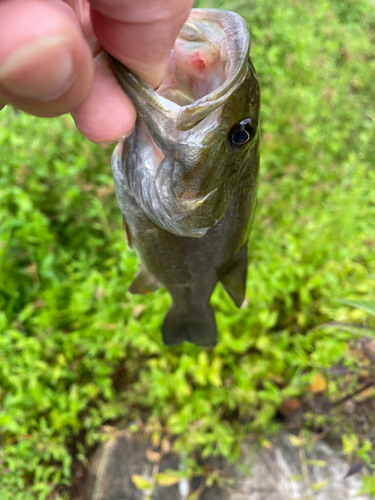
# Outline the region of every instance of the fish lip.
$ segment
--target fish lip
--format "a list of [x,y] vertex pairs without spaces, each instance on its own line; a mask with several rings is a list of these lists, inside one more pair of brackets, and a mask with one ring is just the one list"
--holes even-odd
[[221,106],[238,87],[246,77],[247,71],[247,63],[250,47],[250,35],[245,21],[238,13],[217,9],[192,9],[188,20],[201,19],[212,19],[220,24],[227,36],[228,54],[236,49],[236,64],[221,86],[212,92],[188,105],[181,106],[159,95],[155,89],[140,79],[120,62],[108,54],[110,64],[120,83],[132,100],[143,118],[148,115],[147,108],[152,108],[163,113],[165,117],[175,122],[176,130],[186,131],[198,124],[202,119]]

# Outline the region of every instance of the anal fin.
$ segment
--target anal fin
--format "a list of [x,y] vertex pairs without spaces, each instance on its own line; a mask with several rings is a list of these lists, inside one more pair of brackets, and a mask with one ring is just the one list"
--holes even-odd
[[236,255],[224,275],[220,277],[220,280],[229,295],[237,307],[241,306],[245,298],[246,284],[248,260],[247,257],[247,245],[245,245]]
[[154,276],[141,264],[140,268],[134,280],[129,288],[130,293],[135,294],[147,295],[154,292],[160,288],[161,286]]

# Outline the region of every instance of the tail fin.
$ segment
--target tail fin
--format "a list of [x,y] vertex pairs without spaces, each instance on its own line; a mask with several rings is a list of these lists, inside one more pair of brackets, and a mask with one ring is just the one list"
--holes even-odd
[[202,347],[210,348],[215,346],[217,341],[217,335],[216,323],[213,310],[210,306],[206,311],[197,313],[194,311],[182,314],[175,310],[172,305],[166,316],[162,327],[163,341],[167,346],[179,344],[186,341],[190,342]]

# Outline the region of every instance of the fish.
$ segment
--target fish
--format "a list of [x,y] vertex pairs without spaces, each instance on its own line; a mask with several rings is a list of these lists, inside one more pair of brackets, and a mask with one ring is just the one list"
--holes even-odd
[[163,342],[168,346],[189,342],[205,348],[213,348],[217,342],[217,327],[210,298],[218,282],[222,284],[236,306],[241,307],[245,297],[248,258],[247,245],[255,211],[259,169],[260,87],[257,75],[249,55],[250,35],[244,19],[236,13],[217,9],[192,9],[189,17],[178,36],[170,56],[162,83],[156,90],[140,79],[113,57],[109,56],[110,64],[121,85],[137,109],[137,123],[130,136],[116,147],[112,156],[112,167],[116,196],[122,216],[125,236],[128,246],[135,249],[141,261],[140,269],[129,289],[132,294],[148,294],[164,286],[173,300],[161,327]]

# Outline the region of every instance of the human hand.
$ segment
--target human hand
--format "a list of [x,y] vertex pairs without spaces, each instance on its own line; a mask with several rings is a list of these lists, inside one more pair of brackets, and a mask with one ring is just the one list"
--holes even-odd
[[192,0],[89,0],[0,0],[0,109],[7,103],[35,116],[50,117],[71,112],[77,127],[92,142],[113,142],[129,134],[134,126],[136,115],[134,107],[117,82],[102,51],[104,49],[143,79],[156,88],[160,83],[164,67],[175,40],[192,7]]

